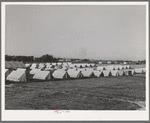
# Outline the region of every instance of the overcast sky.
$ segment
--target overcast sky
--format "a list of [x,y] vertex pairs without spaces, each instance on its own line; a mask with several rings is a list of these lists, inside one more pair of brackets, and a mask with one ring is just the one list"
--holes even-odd
[[28,6],[20,5],[7,5],[6,8],[6,42],[5,42],[7,55],[32,55],[38,57],[43,55],[48,54],[59,57],[82,58],[98,59],[107,60],[142,60],[146,59],[146,6],[131,6],[127,5],[121,6],[116,5],[108,6],[104,5],[82,6],[75,5],[77,6],[55,6],[57,5],[49,6],[36,6],[26,5]]

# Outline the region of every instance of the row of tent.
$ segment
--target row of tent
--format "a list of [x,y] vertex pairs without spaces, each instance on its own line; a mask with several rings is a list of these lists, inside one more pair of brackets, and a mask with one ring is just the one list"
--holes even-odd
[[[80,78],[91,77],[112,76],[130,76],[135,74],[136,73],[145,73],[146,71],[146,69],[144,68],[137,68],[139,69],[134,69],[118,70],[90,70],[84,71],[72,69],[68,69],[67,71],[63,70],[47,71],[43,71],[39,69],[35,69],[30,71],[30,75],[31,73],[33,76],[32,80],[45,80],[58,79],[75,78]],[[8,69],[5,70],[5,74],[6,80],[10,81],[19,82],[25,82],[27,81],[26,76],[26,69],[22,69],[18,68],[17,70],[13,70],[10,74],[6,73],[8,72]]]
[[45,63],[47,64],[42,63],[38,64],[34,63],[32,65],[28,64],[26,64],[26,66],[30,66],[30,69],[34,69],[38,68],[39,69],[46,70],[61,69],[66,69],[66,70],[70,68],[94,68],[94,70],[96,66],[96,70],[116,70],[129,69],[132,67],[128,65],[115,65],[111,66],[113,65],[103,66],[97,66],[94,64],[70,64],[72,63],[68,64],[66,62],[66,66],[65,63],[62,65],[55,65],[52,63]]
[[31,70],[32,69],[36,68],[43,69],[44,68],[49,69],[55,67],[70,67],[68,68],[73,67],[93,67],[96,65],[94,64],[79,64],[65,63],[41,63],[39,64],[33,63],[30,67],[30,64],[24,64],[28,67],[29,65]]

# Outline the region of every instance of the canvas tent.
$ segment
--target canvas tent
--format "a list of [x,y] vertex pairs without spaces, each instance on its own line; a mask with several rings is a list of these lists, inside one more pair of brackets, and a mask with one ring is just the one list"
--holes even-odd
[[30,74],[35,74],[39,71],[41,71],[41,69],[32,69],[30,72]]
[[131,69],[132,73],[133,76],[135,74],[135,70],[133,69]]
[[48,65],[51,65],[51,63],[45,63],[46,67]]
[[44,64],[40,63],[38,67],[40,69],[42,69],[46,66]]
[[94,72],[93,70],[94,76],[99,77],[103,76],[103,72],[101,71],[94,70]]
[[118,70],[112,70],[111,73],[112,76],[119,76]]
[[66,71],[61,71],[55,70],[53,74],[52,74],[54,78],[59,79],[65,79],[69,76],[68,75]]
[[53,63],[51,64],[55,66],[56,64],[57,63]]
[[115,65],[114,68],[115,70],[119,70],[119,66]]
[[127,69],[131,69],[131,66],[129,65],[126,66]]
[[6,61],[5,62],[5,68],[8,69],[12,68],[12,69],[17,67],[13,62],[9,61],[10,62]]
[[54,66],[49,64],[49,66],[47,63],[46,68],[53,68]]
[[30,68],[31,69],[35,69],[37,66],[37,64],[33,63]]
[[94,67],[96,65],[93,63],[89,65],[93,66],[91,67]]
[[85,68],[86,71],[93,71],[95,69],[91,68]]
[[12,71],[7,77],[6,79],[10,81],[19,82],[26,82],[26,74],[25,70],[15,70],[17,71]]
[[69,64],[69,67],[75,67],[75,65],[73,64]]
[[33,79],[40,80],[50,80],[52,77],[50,73],[50,71],[38,71],[38,73],[37,71],[33,77]]
[[72,69],[68,69],[70,70],[67,70],[67,72],[70,78],[79,78],[83,77],[83,74],[82,76],[81,71],[77,71]]
[[63,62],[62,66],[68,66],[68,63],[64,62]]
[[54,70],[54,68],[46,68],[43,70],[48,71]]
[[146,74],[146,68],[142,68],[144,74],[145,72]]
[[10,63],[9,65],[9,62],[5,61],[5,69],[15,68],[14,67],[14,65],[13,67]]
[[85,71],[87,69],[83,68],[78,68],[78,71]]
[[97,70],[103,70],[106,69],[102,66],[99,66],[98,65]]
[[111,71],[109,70],[104,70],[102,71],[104,76],[104,77],[111,76]]
[[131,76],[132,74],[132,70],[128,69],[124,70],[123,69],[125,76]]
[[25,64],[22,62],[14,61],[16,62],[12,62],[15,66],[15,68],[26,68]]
[[123,67],[123,66],[118,66],[119,70],[125,69]]
[[56,66],[55,65],[54,69],[62,69],[62,66],[60,65]]
[[87,67],[90,67],[90,64],[86,64]]
[[25,64],[26,68],[31,66],[30,65],[30,64],[27,63]]
[[106,68],[106,70],[114,70],[115,69],[114,66],[109,66],[109,64]]
[[125,74],[125,72],[121,70],[117,71],[119,72],[119,76],[124,76]]
[[135,73],[143,73],[143,69],[141,68],[135,68]]
[[63,64],[59,62],[58,64],[57,62],[57,65],[61,65]]
[[81,72],[84,78],[85,77],[92,77],[94,75],[93,72],[94,71],[81,71]]
[[11,69],[18,68],[26,68],[25,64],[23,62],[13,61],[15,62],[11,61],[5,61],[5,68],[8,69],[13,68]]
[[5,69],[5,79],[9,74],[9,69]]

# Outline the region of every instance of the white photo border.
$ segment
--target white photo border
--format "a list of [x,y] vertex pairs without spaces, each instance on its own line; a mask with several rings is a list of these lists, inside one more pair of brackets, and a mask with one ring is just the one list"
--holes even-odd
[[[147,2],[2,2],[1,5],[1,30],[2,34],[1,41],[2,45],[1,46],[1,79],[2,77],[1,84],[1,92],[2,96],[1,101],[1,109],[2,115],[1,120],[4,121],[148,121],[149,119],[149,3]],[[53,110],[5,110],[5,71],[5,21],[5,11],[6,5],[145,5],[146,7],[146,72],[146,110],[142,111],[127,111],[119,111],[99,110],[98,111],[92,110],[70,110],[70,113],[55,114]]]

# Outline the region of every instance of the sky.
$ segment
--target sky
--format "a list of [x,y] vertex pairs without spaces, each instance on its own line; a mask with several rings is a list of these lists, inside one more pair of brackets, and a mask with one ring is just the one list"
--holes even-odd
[[52,55],[56,57],[69,58],[96,59],[101,60],[146,60],[146,6],[140,5],[100,5],[75,5],[77,6],[69,5],[64,6],[60,5],[8,5],[6,7],[6,21],[5,19],[6,27],[5,50],[5,54],[10,55],[23,55],[30,56],[39,57],[43,55],[48,54]]

